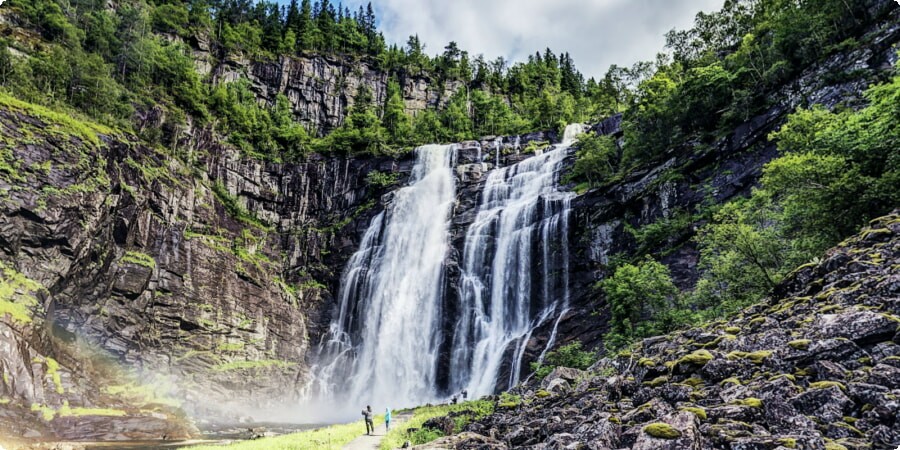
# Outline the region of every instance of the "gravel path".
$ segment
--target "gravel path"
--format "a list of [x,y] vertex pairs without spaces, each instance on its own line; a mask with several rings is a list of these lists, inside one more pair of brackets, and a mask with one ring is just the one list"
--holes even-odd
[[[364,434],[349,443],[343,447],[343,450],[378,450],[382,440],[386,434],[383,422],[380,424],[376,424],[374,435],[366,435]],[[394,414],[392,421],[392,427],[400,424],[406,421],[411,415],[407,413],[408,414]]]

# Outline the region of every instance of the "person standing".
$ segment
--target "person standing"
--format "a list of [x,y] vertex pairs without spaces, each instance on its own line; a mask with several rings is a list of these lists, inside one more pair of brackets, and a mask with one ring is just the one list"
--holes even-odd
[[362,410],[362,414],[364,417],[367,432],[365,433],[370,436],[374,431],[373,415],[372,410],[370,405],[367,405],[366,409]]
[[386,431],[390,431],[391,413],[391,412],[390,408],[386,408],[385,419],[385,421]]

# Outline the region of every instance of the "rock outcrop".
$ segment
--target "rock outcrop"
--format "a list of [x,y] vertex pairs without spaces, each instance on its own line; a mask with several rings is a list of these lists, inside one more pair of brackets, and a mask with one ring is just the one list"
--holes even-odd
[[900,212],[872,221],[871,227],[832,250],[816,263],[797,268],[770,298],[727,321],[716,322],[674,334],[646,339],[631,349],[601,360],[568,391],[549,391],[549,387],[573,378],[563,370],[549,374],[543,381],[517,388],[523,400],[514,406],[499,407],[491,416],[466,426],[466,433],[425,448],[610,449],[843,449],[896,448],[900,441],[900,271]]
[[[269,104],[274,104],[277,95],[282,94],[290,101],[296,119],[307,126],[314,134],[323,135],[340,126],[353,104],[361,88],[369,89],[375,103],[381,105],[386,101],[389,74],[381,70],[371,61],[356,61],[319,55],[303,55],[299,56],[284,56],[272,61],[251,61],[237,57],[228,57],[213,70],[215,82],[228,82],[243,78],[249,78],[259,99]],[[414,115],[427,108],[443,108],[454,94],[464,86],[461,81],[436,82],[424,76],[413,76],[402,72],[399,81],[406,113]]]

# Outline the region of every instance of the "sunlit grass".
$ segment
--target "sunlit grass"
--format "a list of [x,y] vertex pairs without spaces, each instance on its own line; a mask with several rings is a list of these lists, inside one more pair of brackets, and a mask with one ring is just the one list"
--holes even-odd
[[[469,412],[454,417],[455,425],[455,432],[461,431],[462,427],[472,420],[486,416],[492,412],[494,406],[492,402],[484,400],[476,400],[453,405],[447,405],[427,406],[416,408],[412,411],[412,417],[392,428],[382,441],[380,446],[380,450],[389,450],[399,448],[408,440],[414,445],[426,443],[441,437],[441,433],[436,431],[422,429],[422,425],[429,419],[447,415],[452,412]],[[410,429],[418,430],[410,433]]]
[[[223,445],[205,445],[186,447],[192,450],[219,450],[223,449],[236,450],[338,450],[355,439],[365,434],[365,423],[361,420],[352,423],[329,426],[317,429],[274,437]],[[383,424],[383,416],[375,416],[374,420],[376,427]]]

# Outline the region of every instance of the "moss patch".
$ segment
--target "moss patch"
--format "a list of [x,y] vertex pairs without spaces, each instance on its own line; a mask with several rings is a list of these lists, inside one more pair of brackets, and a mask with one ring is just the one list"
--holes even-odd
[[697,350],[681,358],[677,362],[677,364],[686,363],[702,366],[706,364],[714,358],[710,352],[706,350]]
[[749,397],[747,398],[733,401],[732,404],[736,405],[745,406],[756,408],[762,408],[762,401],[757,398]]
[[846,386],[842,383],[834,381],[820,381],[818,382],[814,382],[809,385],[810,389],[826,389],[832,387],[839,387],[842,391],[846,391]]
[[295,366],[297,364],[281,360],[258,360],[254,361],[236,361],[220,364],[212,368],[213,371],[218,372],[222,372],[238,370],[263,369],[272,368],[287,368]]
[[133,250],[128,250],[125,254],[121,259],[122,262],[134,264],[152,269],[156,268],[156,263],[155,259],[151,256],[147,254],[137,251]]
[[679,410],[684,411],[691,412],[701,420],[707,420],[707,414],[705,409],[700,407],[683,407]]
[[43,289],[40,284],[26,277],[12,268],[0,261],[0,317],[8,316],[15,322],[24,323],[28,323],[32,321],[33,308],[38,307],[38,302],[34,294]]
[[799,339],[788,342],[788,345],[792,348],[798,350],[807,350],[812,340],[806,339]]
[[666,423],[653,423],[644,427],[643,431],[647,434],[655,438],[662,439],[677,439],[683,434],[677,429]]

